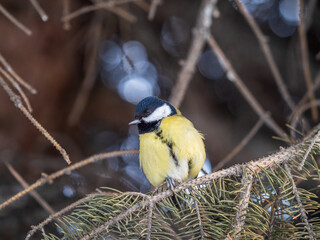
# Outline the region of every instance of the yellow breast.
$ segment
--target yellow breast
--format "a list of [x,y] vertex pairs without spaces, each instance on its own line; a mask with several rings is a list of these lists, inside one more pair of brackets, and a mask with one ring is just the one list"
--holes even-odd
[[147,178],[153,186],[157,186],[164,182],[167,176],[179,181],[183,181],[187,179],[196,177],[203,166],[205,159],[205,150],[202,136],[194,127],[192,123],[181,115],[175,115],[163,119],[157,131],[143,134],[140,135],[140,164]]

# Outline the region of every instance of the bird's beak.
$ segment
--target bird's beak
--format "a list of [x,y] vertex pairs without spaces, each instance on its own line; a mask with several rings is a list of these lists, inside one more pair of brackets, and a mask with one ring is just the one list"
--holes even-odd
[[127,125],[135,125],[141,123],[141,120],[137,119],[136,119],[132,121]]

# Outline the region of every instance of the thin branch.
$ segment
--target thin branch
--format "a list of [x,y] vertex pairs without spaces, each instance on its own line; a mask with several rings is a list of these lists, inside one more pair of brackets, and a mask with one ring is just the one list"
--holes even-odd
[[308,219],[305,208],[304,207],[301,200],[297,187],[295,183],[290,169],[286,163],[285,162],[284,167],[292,184],[294,195],[298,204],[300,213],[301,214],[300,217],[302,221],[303,222],[304,222],[308,232],[309,238],[310,240],[316,239],[312,227],[309,222]]
[[199,225],[201,237],[201,239],[205,239],[205,237],[202,221],[200,211],[200,209],[197,201],[195,199],[195,207],[197,215]]
[[20,22],[10,13],[3,7],[4,6],[0,4],[0,12],[9,20],[17,27],[21,30],[26,34],[29,36],[32,34],[32,31],[25,26]]
[[0,63],[2,63],[6,70],[15,78],[17,82],[26,88],[30,93],[35,94],[37,93],[36,89],[35,89],[29,84],[22,79],[13,69],[10,65],[0,53]]
[[48,183],[51,183],[56,179],[62,176],[71,172],[72,171],[85,166],[91,163],[104,159],[129,154],[138,154],[138,150],[122,150],[124,151],[119,151],[104,153],[94,155],[88,158],[76,163],[49,175],[44,175],[34,183],[28,188],[18,193],[6,201],[1,204],[0,205],[0,211],[6,207],[22,197],[31,191],[35,189]]
[[290,132],[291,137],[293,138],[294,134],[293,128],[294,129],[296,129],[300,118],[300,115],[301,117],[303,113],[314,106],[319,107],[320,105],[320,100],[315,100],[315,101],[307,103],[307,104],[300,106],[295,110],[294,114],[290,123],[290,126],[292,126],[292,128]]
[[61,154],[66,162],[70,165],[71,162],[67,153],[56,141],[40,124],[31,114],[23,105],[19,96],[16,95],[12,90],[6,83],[0,75],[0,84],[6,92],[9,95],[10,99],[18,109],[22,111],[22,112],[30,121],[53,145]]
[[9,75],[0,65],[0,72],[5,78],[9,80],[9,81],[12,85],[19,93],[21,97],[25,103],[27,108],[29,112],[32,112],[32,108],[28,98],[26,96],[22,89],[21,89],[19,85],[11,75]]
[[88,195],[90,196],[81,199],[71,204],[64,208],[52,215],[51,215],[46,219],[42,222],[37,225],[32,227],[32,230],[29,231],[25,239],[25,240],[29,240],[37,231],[41,229],[45,226],[51,222],[55,219],[59,219],[62,215],[70,211],[76,207],[84,202],[93,198],[93,195]]
[[[298,28],[298,29],[300,41],[301,48],[300,46],[301,52],[302,62],[302,66],[304,74],[304,78],[308,89],[311,89],[313,84],[312,83],[309,60],[308,47],[306,35],[305,23],[304,20],[304,5],[303,0],[299,0],[300,6],[300,10],[299,14],[300,20],[300,24]],[[312,118],[315,123],[318,119],[318,111],[317,109],[314,105],[311,109],[312,117]],[[311,102],[315,100],[315,96],[314,91],[308,91],[309,95],[309,98]]]
[[67,15],[64,15],[61,20],[64,22],[69,21],[81,15],[89,12],[98,10],[103,9],[105,9],[111,12],[112,12],[130,22],[136,22],[137,20],[135,16],[131,14],[120,8],[116,8],[115,5],[122,4],[122,3],[134,1],[135,0],[128,0],[124,1],[125,0],[121,1],[116,1],[118,2],[112,1],[95,3],[95,4],[84,7],[81,8]]
[[152,1],[149,11],[148,16],[148,20],[152,21],[154,19],[156,12],[158,6],[162,4],[162,0],[152,0]]
[[235,0],[236,3],[239,8],[240,11],[247,21],[253,31],[259,42],[261,48],[266,58],[268,64],[271,70],[274,77],[279,90],[282,97],[286,102],[292,111],[294,109],[295,105],[291,98],[287,88],[282,78],[279,70],[276,64],[269,45],[267,40],[263,33],[254,19],[246,8],[247,7],[243,4],[242,0]]
[[217,55],[221,61],[222,62],[223,62],[227,72],[229,80],[233,82],[239,90],[240,92],[260,118],[261,119],[262,119],[264,123],[278,135],[285,139],[289,139],[287,135],[262,107],[249,90],[238,75],[229,61],[215,40],[212,35],[208,37],[208,42],[211,47],[213,50]]
[[215,170],[219,170],[220,169],[224,166],[238,154],[249,142],[256,134],[263,125],[263,120],[260,118],[249,132],[234,149],[224,158],[214,167]]
[[[63,17],[64,17],[70,14],[70,0],[62,0],[63,12]],[[64,30],[69,30],[71,29],[71,25],[69,20],[65,20],[67,21],[64,21],[63,26]]]
[[[30,195],[46,210],[49,214],[55,214],[55,212],[53,208],[35,191],[30,191]],[[22,186],[26,189],[29,187],[28,183],[24,180],[22,176],[12,167],[12,165],[6,162],[6,166],[10,172]]]
[[150,7],[149,3],[143,0],[136,0],[138,1],[134,1],[133,3],[142,9],[147,12],[149,12]]
[[68,124],[73,127],[79,120],[87,103],[90,93],[94,85],[96,79],[97,73],[98,54],[102,33],[102,22],[101,15],[96,16],[91,25],[91,32],[87,47],[90,49],[90,53],[86,55],[86,59],[88,63],[87,69],[81,88],[78,93],[69,116],[68,119]]
[[34,8],[38,13],[40,16],[42,20],[42,21],[46,22],[48,20],[48,16],[40,5],[38,1],[36,0],[30,0],[30,1]]
[[[243,186],[243,187],[240,193],[239,202],[235,216],[233,225],[232,230],[228,235],[229,236],[230,235],[234,237],[232,239],[236,240],[240,239],[240,235],[244,225],[246,217],[248,205],[250,201],[250,193],[252,188],[253,180],[254,179],[251,173],[250,172],[247,176],[243,176],[241,182]],[[229,238],[228,236],[225,240],[226,240],[230,239]]]
[[291,114],[289,118],[290,120],[294,116],[296,111],[303,105],[307,102],[308,99],[311,92],[315,91],[319,88],[320,84],[320,71],[318,71],[317,76],[316,74],[315,80],[311,88],[309,88],[302,98],[296,106],[294,110]]
[[193,30],[193,36],[191,44],[187,55],[187,59],[183,62],[183,66],[178,75],[176,84],[172,90],[171,95],[169,100],[174,106],[179,107],[181,104],[189,84],[195,71],[195,67],[199,58],[203,48],[206,42],[207,36],[209,34],[212,21],[212,14],[216,4],[218,0],[203,0],[200,7],[197,19],[197,23]]
[[300,164],[298,168],[298,170],[300,170],[301,172],[303,165],[304,167],[305,162],[309,155],[316,142],[316,139],[320,137],[320,130],[319,130],[315,137],[310,144]]

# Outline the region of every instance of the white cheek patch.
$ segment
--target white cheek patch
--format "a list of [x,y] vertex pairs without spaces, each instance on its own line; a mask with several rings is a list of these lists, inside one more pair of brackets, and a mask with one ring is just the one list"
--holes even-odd
[[146,122],[153,122],[158,121],[168,116],[172,113],[171,108],[166,104],[165,104],[155,109],[155,111],[147,117],[143,118],[142,119]]

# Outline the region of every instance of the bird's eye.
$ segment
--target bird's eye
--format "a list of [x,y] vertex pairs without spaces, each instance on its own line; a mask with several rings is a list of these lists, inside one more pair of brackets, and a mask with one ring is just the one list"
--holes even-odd
[[145,111],[145,115],[149,115],[153,112],[149,109],[148,109]]

